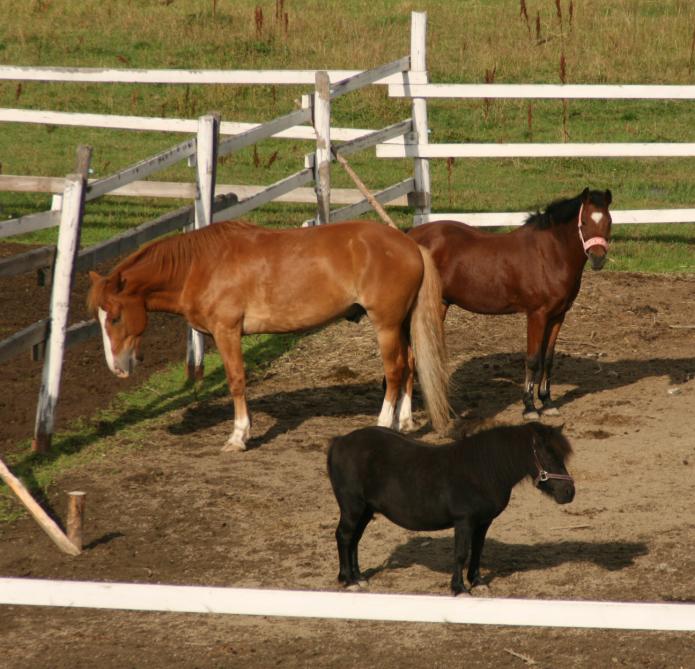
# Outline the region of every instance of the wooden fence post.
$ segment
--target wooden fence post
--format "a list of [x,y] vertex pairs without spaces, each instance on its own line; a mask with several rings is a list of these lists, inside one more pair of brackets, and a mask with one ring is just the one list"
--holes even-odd
[[86,493],[81,491],[73,491],[68,493],[68,509],[66,525],[66,533],[69,540],[75,547],[81,551],[83,547],[83,527],[84,513]]
[[313,105],[313,122],[317,137],[314,164],[315,177],[314,177],[318,208],[317,219],[317,224],[325,224],[330,222],[330,170],[331,154],[330,131],[330,80],[327,71],[317,71],[315,77],[315,91]]
[[81,548],[72,543],[55,522],[33,498],[21,481],[16,477],[12,473],[2,460],[0,460],[0,477],[17,496],[41,527],[60,550],[65,553],[75,556],[80,554]]
[[49,315],[50,329],[43,369],[37,409],[34,436],[32,442],[32,450],[36,452],[46,452],[50,447],[54,423],[55,407],[58,399],[69,311],[69,302],[76,255],[79,248],[80,233],[84,202],[86,179],[91,152],[91,147],[79,147],[78,152],[78,168],[82,173],[66,175],[53,279]]
[[[199,229],[208,225],[212,222],[212,210],[215,190],[220,120],[219,114],[210,114],[200,118],[197,136],[196,155],[197,194],[195,201],[195,217],[194,228]],[[187,343],[186,376],[189,380],[202,379],[204,372],[204,335],[189,326],[187,330]]]
[[[429,159],[414,158],[414,168],[415,191],[412,195],[411,204],[415,208],[414,225],[421,223],[420,216],[431,213],[431,185]],[[427,18],[426,12],[411,12],[411,56],[410,72],[423,73],[427,80],[426,55],[426,40]],[[412,111],[414,139],[417,144],[428,144],[428,124],[426,98],[412,98]]]

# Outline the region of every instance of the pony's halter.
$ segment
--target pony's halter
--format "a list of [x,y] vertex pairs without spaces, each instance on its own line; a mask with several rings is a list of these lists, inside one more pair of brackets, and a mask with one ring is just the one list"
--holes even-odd
[[551,479],[568,481],[574,483],[573,479],[570,475],[564,474],[558,474],[546,471],[541,464],[536,451],[535,446],[532,446],[533,453],[536,465],[538,469],[538,473],[534,479],[534,486],[538,487],[539,482],[542,482]]
[[608,248],[608,241],[603,237],[598,236],[585,240],[582,231],[582,223],[583,201],[580,206],[578,217],[578,229],[580,240],[583,246],[584,251],[587,256],[589,255],[589,249],[594,246],[601,246],[607,250]]

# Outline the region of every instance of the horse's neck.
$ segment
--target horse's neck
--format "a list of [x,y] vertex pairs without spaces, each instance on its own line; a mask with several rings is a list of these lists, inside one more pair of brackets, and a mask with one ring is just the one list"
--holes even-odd
[[586,255],[583,248],[576,221],[572,220],[564,223],[553,225],[544,231],[552,237],[557,247],[556,252],[554,255],[556,261],[569,269],[571,273],[577,276],[581,275],[586,261]]
[[150,254],[145,254],[134,264],[125,271],[131,291],[136,292],[144,297],[147,311],[159,311],[173,313],[181,313],[179,305],[181,292],[185,281],[185,273],[180,270],[176,271],[162,271],[162,267],[167,264],[163,264]]
[[[515,486],[529,474],[529,458],[510,459],[507,451],[509,447],[507,443],[485,444],[485,455],[481,458],[475,457],[477,466],[470,462],[464,463],[469,475],[479,486],[481,482],[488,481],[489,494],[502,497],[508,500],[508,496],[511,490]],[[479,471],[475,472],[478,467]]]

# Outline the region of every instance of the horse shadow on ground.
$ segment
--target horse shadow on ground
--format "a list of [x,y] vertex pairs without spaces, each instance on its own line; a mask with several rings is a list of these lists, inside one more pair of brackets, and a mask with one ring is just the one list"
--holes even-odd
[[[586,396],[627,386],[646,378],[667,376],[670,384],[675,385],[685,383],[695,377],[695,358],[658,358],[647,360],[636,360],[628,359],[609,362],[594,358],[556,354],[553,375],[554,385],[574,385],[575,387],[565,392],[554,391],[553,398],[558,409]],[[498,353],[473,358],[454,370],[451,379],[451,402],[457,414],[483,419],[492,418],[516,403],[521,414],[525,357],[521,354]]]
[[[249,408],[252,418],[254,413],[263,412],[271,417],[273,424],[262,434],[254,433],[247,448],[256,448],[282,434],[295,430],[304,422],[313,417],[335,418],[360,416],[373,417],[369,424],[375,423],[383,398],[381,383],[376,381],[367,383],[344,383],[276,392],[250,399]],[[520,415],[523,380],[523,356],[518,354],[498,353],[473,358],[458,367],[452,374],[450,400],[456,414],[464,418],[481,421],[493,418],[510,406],[518,405]],[[557,354],[554,377],[557,383],[576,386],[562,394],[554,393],[555,402],[559,409],[585,396],[630,385],[645,378],[667,376],[672,384],[684,383],[695,376],[695,358],[659,358],[648,360],[622,360],[606,362],[597,359]],[[226,423],[233,421],[233,409],[229,394],[220,393],[214,398],[198,402],[185,408],[180,421],[168,426],[168,432],[177,435],[190,435]],[[415,436],[425,434],[429,428],[429,424],[420,427]],[[416,390],[415,409],[424,405]]]
[[[617,541],[602,542],[582,541],[562,541],[533,544],[512,544],[489,538],[485,543],[481,564],[485,572],[485,581],[490,584],[495,578],[509,576],[515,573],[546,570],[569,563],[591,563],[607,571],[618,571],[633,565],[636,558],[649,553],[646,543]],[[454,537],[433,537],[416,536],[396,548],[386,561],[380,566],[365,570],[365,577],[370,577],[382,571],[403,569],[415,565],[421,565],[435,572],[451,574],[454,562]]]

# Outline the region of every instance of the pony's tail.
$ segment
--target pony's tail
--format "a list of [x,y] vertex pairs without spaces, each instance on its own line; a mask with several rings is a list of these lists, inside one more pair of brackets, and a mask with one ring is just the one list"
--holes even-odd
[[436,431],[443,432],[448,425],[451,411],[448,399],[449,380],[443,321],[441,316],[442,282],[432,256],[426,248],[418,245],[424,263],[424,276],[411,313],[410,332],[417,372],[426,407],[432,424]]

